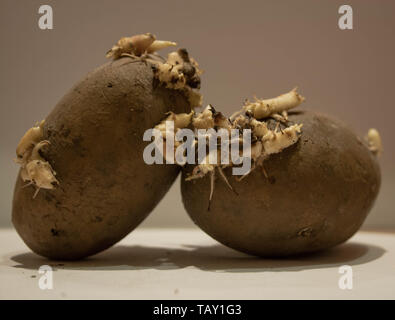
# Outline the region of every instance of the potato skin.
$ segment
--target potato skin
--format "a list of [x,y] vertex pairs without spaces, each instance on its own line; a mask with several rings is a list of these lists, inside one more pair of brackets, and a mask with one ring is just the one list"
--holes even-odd
[[15,187],[13,203],[12,220],[17,231],[27,245],[36,253],[52,259],[79,259],[96,253],[109,247],[124,237],[140,223],[158,203],[174,181],[180,170],[176,165],[145,165],[143,158],[143,151],[148,142],[143,142],[143,134],[146,129],[152,128],[165,117],[166,111],[189,112],[190,108],[187,99],[181,92],[163,88],[154,78],[150,63],[134,62],[129,58],[122,58],[108,63],[91,72],[65,95],[46,119],[44,127],[44,138],[50,141],[50,148],[44,156],[56,171],[60,186],[54,190],[41,190],[33,200],[34,187],[21,188],[25,184],[18,175]]
[[227,168],[225,172],[230,182],[239,194],[238,197],[228,189],[223,180],[217,177],[210,211],[207,211],[210,188],[209,177],[185,182],[185,176],[192,170],[191,166],[184,168],[181,188],[184,206],[193,221],[209,235],[223,244],[237,250],[254,255],[268,257],[280,257],[317,251],[332,247],[349,239],[361,226],[374,202],[380,188],[380,171],[376,159],[361,140],[345,125],[324,115],[308,112],[290,113],[290,121],[303,124],[301,137],[296,144],[269,158],[263,164],[270,178],[265,178],[259,167],[239,183]]

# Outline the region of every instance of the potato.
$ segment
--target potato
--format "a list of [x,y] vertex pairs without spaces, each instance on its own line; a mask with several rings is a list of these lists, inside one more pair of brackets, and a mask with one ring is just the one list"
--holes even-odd
[[192,165],[184,167],[181,185],[183,202],[186,210],[193,221],[209,235],[223,244],[237,250],[254,255],[268,257],[279,257],[317,251],[332,247],[349,239],[362,225],[378,193],[380,184],[380,170],[374,155],[368,148],[345,124],[321,114],[309,112],[294,112],[289,115],[289,121],[303,124],[302,133],[298,142],[279,153],[272,155],[263,163],[269,178],[263,174],[262,169],[258,167],[242,180],[237,181],[230,168],[224,170],[229,181],[239,195],[234,194],[220,177],[216,179],[214,192],[209,212],[208,207],[210,188],[210,176],[185,182],[185,179],[193,169]]
[[24,188],[25,183],[18,175],[13,199],[12,220],[17,231],[26,244],[36,253],[49,258],[58,259],[79,259],[96,253],[109,247],[121,239],[142,222],[147,215],[158,203],[165,194],[179,173],[179,168],[174,165],[146,165],[143,158],[144,147],[150,142],[143,142],[143,133],[164,118],[168,111],[181,112],[189,112],[191,108],[186,95],[181,91],[166,88],[155,79],[152,62],[136,61],[128,57],[107,63],[90,73],[64,96],[43,123],[43,139],[50,141],[42,156],[50,163],[55,171],[59,186],[53,189],[41,189],[33,200],[35,189],[33,185]]

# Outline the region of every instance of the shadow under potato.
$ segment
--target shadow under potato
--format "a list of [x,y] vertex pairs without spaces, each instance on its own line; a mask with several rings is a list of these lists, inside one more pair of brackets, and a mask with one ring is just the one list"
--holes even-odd
[[318,253],[283,259],[264,259],[246,255],[220,245],[198,246],[184,245],[181,249],[141,246],[136,245],[132,246],[118,245],[104,252],[80,261],[69,261],[65,262],[49,260],[30,252],[12,256],[10,260],[19,263],[13,267],[38,270],[41,265],[51,265],[54,269],[81,270],[137,270],[146,269],[171,270],[184,268],[192,266],[205,271],[236,272],[265,272],[298,271],[323,268],[334,268],[345,264],[350,265],[359,265],[373,261],[381,257],[386,251],[382,248],[377,246],[354,242],[343,244],[334,248]]

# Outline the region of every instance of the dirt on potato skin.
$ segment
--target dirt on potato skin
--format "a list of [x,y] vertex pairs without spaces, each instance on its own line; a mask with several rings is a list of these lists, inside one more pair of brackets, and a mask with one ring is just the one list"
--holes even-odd
[[180,170],[176,165],[146,165],[143,159],[143,151],[148,142],[143,142],[143,135],[146,129],[152,128],[166,116],[166,112],[171,111],[178,113],[191,111],[187,99],[182,92],[164,88],[154,78],[152,66],[149,62],[134,62],[129,58],[124,58],[109,62],[90,73],[63,97],[46,119],[43,138],[50,141],[50,146],[44,156],[56,171],[60,186],[53,190],[41,189],[35,199],[32,198],[35,190],[33,186],[22,188],[25,184],[18,174],[14,192],[12,220],[17,231],[26,244],[37,254],[53,259],[70,260],[82,258],[104,250],[120,240],[141,223],[163,197],[174,181]]
[[297,143],[264,161],[264,166],[269,176],[266,179],[261,169],[257,168],[240,182],[236,181],[229,168],[224,170],[229,181],[237,192],[238,196],[229,189],[221,178],[217,175],[213,197],[209,211],[207,210],[210,190],[210,176],[190,181],[185,181],[187,174],[191,172],[193,166],[189,165],[183,171],[181,186],[184,207],[195,224],[216,240],[229,247],[249,254],[266,257],[281,257],[313,252],[329,248],[344,242],[357,232],[364,221],[377,196],[381,182],[380,171],[377,160],[364,143],[344,123],[321,114],[304,111],[291,113],[289,119],[296,123],[303,123],[302,134]]

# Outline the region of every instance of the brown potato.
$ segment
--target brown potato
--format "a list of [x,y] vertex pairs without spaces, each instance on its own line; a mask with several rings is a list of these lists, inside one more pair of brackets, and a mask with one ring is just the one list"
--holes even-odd
[[189,112],[190,108],[187,98],[181,91],[167,89],[155,80],[151,62],[135,61],[130,58],[123,58],[107,63],[90,73],[64,96],[47,118],[43,127],[44,139],[49,141],[50,145],[46,147],[44,157],[51,164],[57,175],[59,186],[52,190],[41,189],[33,200],[35,188],[31,186],[23,188],[24,183],[18,175],[14,194],[12,220],[17,231],[27,245],[36,253],[54,259],[77,259],[94,254],[109,247],[124,237],[139,224],[158,203],[165,194],[179,173],[179,168],[174,165],[146,165],[143,159],[143,151],[148,142],[143,142],[143,134],[146,129],[152,128],[165,117],[166,111]]
[[362,225],[378,193],[380,184],[380,170],[375,157],[365,144],[344,124],[323,115],[310,112],[294,112],[289,115],[290,121],[303,124],[301,137],[297,143],[277,154],[271,156],[263,163],[269,178],[265,178],[261,168],[257,168],[241,181],[237,181],[230,168],[225,169],[225,174],[239,195],[232,193],[221,178],[216,178],[213,198],[208,212],[208,204],[210,189],[210,179],[208,175],[201,179],[184,181],[194,166],[187,166],[183,171],[182,186],[182,196],[184,205],[192,220],[208,234],[218,241],[232,248],[254,255],[269,257],[285,256],[316,251],[332,247],[349,239]]

